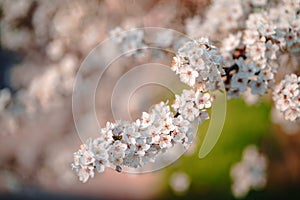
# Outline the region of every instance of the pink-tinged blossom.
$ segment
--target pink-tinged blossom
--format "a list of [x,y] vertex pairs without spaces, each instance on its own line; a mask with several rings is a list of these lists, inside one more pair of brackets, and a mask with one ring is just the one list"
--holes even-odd
[[295,74],[289,74],[291,75],[286,75],[284,80],[283,80],[276,86],[274,91],[273,94],[273,99],[275,103],[276,108],[282,113],[285,119],[290,121],[294,121],[300,117],[300,87],[300,77],[299,77]]

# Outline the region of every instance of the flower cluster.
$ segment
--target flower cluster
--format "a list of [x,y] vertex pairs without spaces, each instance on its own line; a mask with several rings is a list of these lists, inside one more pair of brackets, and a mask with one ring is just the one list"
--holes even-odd
[[[90,139],[84,144],[80,148],[74,155],[74,162],[72,166],[81,181],[86,182],[88,178],[94,176],[94,169],[96,168],[98,172],[103,172],[106,167],[115,166],[116,170],[120,172],[123,166],[134,168],[141,167],[150,162],[154,162],[157,155],[164,152],[176,144],[181,144],[186,148],[190,145],[194,138],[194,133],[192,128],[192,124],[195,118],[199,118],[202,121],[208,119],[208,115],[204,108],[209,108],[211,105],[210,95],[207,93],[202,94],[198,90],[197,94],[191,90],[191,91],[184,90],[182,96],[177,96],[175,103],[172,107],[178,112],[174,115],[167,103],[162,102],[153,106],[149,113],[143,112],[142,117],[131,123],[123,121],[118,121],[115,123],[107,123],[105,128],[100,129],[100,136],[95,139]],[[178,103],[180,97],[181,104]],[[197,104],[197,108],[193,107]]]
[[[245,97],[251,95],[254,99],[266,93],[268,89],[274,89],[276,74],[280,65],[279,53],[294,56],[300,52],[300,26],[299,13],[300,5],[298,0],[288,0],[281,3],[273,3],[270,9],[266,0],[249,0],[245,1],[235,0],[235,4],[222,0],[215,0],[210,8],[206,16],[226,10],[226,23],[219,23],[224,17],[218,18],[214,17],[215,21],[208,20],[200,25],[201,20],[199,16],[186,20],[186,26],[187,32],[198,32],[194,29],[199,25],[198,30],[201,26],[207,33],[216,32],[225,32],[226,37],[221,43],[220,51],[208,39],[203,37],[186,42],[178,50],[177,55],[173,57],[171,69],[178,75],[181,81],[193,89],[183,91],[181,95],[175,95],[175,103],[171,105],[175,113],[173,113],[167,103],[162,102],[154,106],[149,113],[143,112],[142,117],[134,122],[118,121],[114,123],[107,123],[105,128],[100,129],[100,136],[95,139],[89,139],[74,155],[74,162],[73,167],[82,182],[86,182],[88,178],[94,176],[94,169],[102,173],[106,167],[115,167],[117,171],[122,171],[122,167],[139,168],[150,162],[154,162],[158,154],[164,152],[177,144],[181,144],[185,147],[189,146],[194,136],[191,129],[192,123],[197,120],[199,125],[209,117],[206,109],[210,108],[213,98],[207,91],[217,90],[224,83],[229,97],[239,97],[242,92]],[[265,183],[266,159],[258,153],[256,147],[249,147],[244,152],[242,162],[234,166],[231,174],[234,180],[233,191],[236,196],[243,196],[252,188],[262,187]],[[276,88],[273,95],[276,106],[283,114],[286,119],[293,121],[300,117],[299,82],[297,75],[293,74],[285,78]],[[111,39],[121,46],[121,50],[130,52],[129,56],[137,56],[141,51],[132,51],[146,47],[144,32],[140,30],[126,32],[118,26],[110,32]],[[171,32],[166,32],[161,38],[162,47],[171,46],[173,38]],[[263,7],[269,8],[267,11],[262,10]],[[234,33],[228,34],[231,29]],[[280,11],[282,6],[284,11]]]
[[300,117],[300,77],[294,74],[290,74],[292,75],[286,75],[284,80],[281,81],[276,87],[273,93],[273,99],[275,103],[276,108],[281,112],[286,120],[294,121]]
[[[247,88],[250,88],[253,95],[262,95],[266,93],[268,88],[273,89],[275,82],[274,78],[280,64],[280,59],[278,59],[278,52],[292,54],[299,52],[300,20],[298,11],[299,9],[299,3],[292,1],[287,1],[291,3],[278,4],[278,6],[267,11],[255,12],[249,15],[245,23],[246,29],[235,34],[231,34],[226,38],[222,42],[221,52],[226,61],[226,65],[231,67],[225,68],[226,76],[226,80],[225,82],[229,97],[239,97],[241,93],[245,92]],[[285,10],[284,12],[279,10]]]
[[[191,125],[197,120],[199,124],[210,118],[206,110],[211,107],[213,99],[209,93],[204,91],[208,88],[215,88],[222,68],[220,64],[222,62],[221,56],[217,54],[217,49],[207,41],[209,40],[203,38],[198,41],[194,41],[187,43],[179,49],[178,57],[174,57],[174,61],[179,61],[171,67],[180,77],[183,82],[189,84],[193,89],[183,91],[181,95],[176,95],[175,101],[172,107],[176,114],[173,113],[167,103],[162,102],[153,106],[149,113],[143,112],[141,118],[132,123],[122,121],[118,121],[114,123],[107,123],[105,127],[100,130],[100,136],[95,139],[90,139],[84,144],[80,148],[74,155],[74,162],[72,166],[81,181],[86,182],[88,178],[94,176],[94,168],[99,172],[103,172],[105,168],[114,166],[118,172],[122,171],[122,167],[138,168],[150,162],[154,162],[157,156],[174,146],[174,144],[181,144],[186,148],[190,145],[194,138],[194,133]],[[113,38],[116,42],[123,42],[132,36],[125,35],[121,29],[117,28],[112,32]],[[193,81],[188,71],[190,69],[197,75]],[[193,56],[189,56],[191,52],[194,52]],[[201,89],[200,84],[206,86]]]
[[279,125],[282,131],[283,130],[285,134],[290,135],[295,135],[299,133],[300,132],[299,121],[300,123],[300,118],[298,118],[294,121],[286,120],[284,117],[283,113],[279,111],[276,107],[273,107],[271,113],[271,119],[273,123]]
[[[122,171],[122,167],[138,168],[150,162],[154,162],[157,156],[177,144],[181,144],[186,148],[190,145],[194,138],[194,134],[192,125],[196,119],[199,124],[210,118],[206,110],[211,107],[213,99],[209,93],[199,88],[199,84],[204,84],[208,83],[205,88],[212,88],[212,84],[216,82],[222,68],[220,67],[221,57],[217,53],[217,49],[207,41],[209,40],[203,38],[198,41],[194,41],[186,44],[179,49],[179,56],[174,57],[174,61],[180,62],[171,67],[180,77],[183,82],[195,88],[190,90],[183,90],[182,95],[176,95],[175,101],[172,107],[176,114],[173,113],[165,101],[153,106],[149,113],[143,112],[141,118],[132,123],[122,121],[118,121],[114,123],[107,123],[105,127],[100,130],[100,136],[95,139],[90,139],[84,144],[80,148],[74,155],[74,162],[72,166],[81,181],[86,182],[89,177],[94,177],[94,168],[99,172],[103,172],[106,167],[115,167],[116,171]],[[127,35],[122,29],[116,28],[111,33],[113,40],[118,43],[125,44],[134,37],[130,34]],[[194,81],[184,76],[189,76],[188,68],[195,69],[193,73],[197,74]],[[189,54],[194,51],[194,56],[189,57]],[[178,59],[186,61],[181,63]],[[196,85],[196,79],[197,77],[197,88]],[[208,74],[205,77],[204,73]]]
[[[250,88],[253,95],[261,95],[265,94],[268,88],[272,88],[274,84],[274,74],[277,70],[277,65],[273,62],[277,58],[276,53],[279,48],[276,43],[266,39],[267,33],[260,33],[253,24],[259,19],[258,14],[254,14],[249,17],[246,24],[250,27],[243,32],[239,32],[235,35],[231,35],[223,41],[221,50],[223,55],[231,66],[225,69],[227,77],[226,84],[229,97],[237,97],[246,90],[248,86]],[[266,29],[270,31],[271,27],[268,26]],[[231,74],[234,70],[236,73]]]
[[264,155],[260,154],[257,149],[256,146],[248,146],[244,151],[242,161],[234,165],[231,170],[231,176],[233,180],[232,191],[235,197],[242,197],[246,195],[249,191],[251,189],[258,189],[264,187],[266,183],[266,175],[267,161]]
[[[50,110],[55,107],[59,106],[63,97],[72,93],[72,89],[75,78],[75,72],[78,63],[78,59],[74,56],[69,53],[62,58],[60,62],[54,65],[49,66],[45,72],[38,77],[33,78],[25,94],[22,94],[22,104],[25,108],[28,113],[32,113],[37,112],[39,108],[46,111]],[[43,85],[43,87],[39,86]]]
[[203,93],[199,90],[196,91],[192,90],[183,90],[183,92],[181,96],[177,95],[175,95],[176,98],[174,103],[172,106],[175,111],[181,114],[183,118],[189,120],[187,121],[192,121],[197,120],[200,125],[204,120],[209,119],[208,113],[207,113],[205,109],[210,108],[211,104],[212,98],[209,93]]
[[[247,6],[243,5],[243,1],[239,0],[228,1],[226,0],[214,0],[208,9],[203,20],[196,15],[192,18],[185,20],[185,28],[186,32],[189,36],[196,37],[206,36],[207,37],[212,35],[210,34],[222,33],[227,32],[232,29],[237,28],[245,12],[242,8]],[[216,15],[219,15],[222,14],[222,17],[216,17]]]
[[189,36],[197,38],[202,36],[209,37],[213,40],[219,40],[231,32],[244,28],[245,24],[245,20],[249,15],[249,14],[267,7],[269,2],[266,0],[230,0],[232,1],[224,0],[213,0],[208,8],[205,13],[203,17],[196,15],[191,18],[187,18],[185,21],[185,31]]
[[[268,21],[269,24],[272,23],[275,30],[274,30],[270,29],[270,33],[274,32],[275,31],[275,34],[271,37],[278,41],[281,47],[289,52],[294,53],[296,53],[300,51],[300,15],[299,11],[300,7],[300,1],[298,0],[283,0],[281,4],[274,8],[270,9],[268,13],[267,14],[269,17],[270,21]],[[267,29],[265,28],[265,30],[269,30]]]
[[177,55],[173,59],[172,65],[172,69],[175,73],[179,75],[181,81],[194,88],[198,88],[200,87],[206,90],[213,90],[217,89],[221,80],[219,77],[223,72],[223,60],[222,56],[218,53],[218,49],[213,45],[209,41],[207,38],[200,38],[199,40],[195,40],[187,42],[179,49]]

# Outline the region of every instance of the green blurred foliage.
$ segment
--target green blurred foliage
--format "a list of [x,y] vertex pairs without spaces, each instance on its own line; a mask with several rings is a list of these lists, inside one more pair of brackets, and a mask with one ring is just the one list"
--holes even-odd
[[169,184],[169,180],[172,173],[177,171],[187,173],[191,180],[191,184],[189,190],[181,196],[175,195],[169,186],[163,195],[163,198],[172,199],[199,199],[199,197],[203,197],[205,199],[232,199],[230,188],[231,186],[230,169],[233,164],[240,161],[242,152],[247,145],[254,144],[260,146],[260,142],[270,131],[271,124],[270,119],[270,113],[271,105],[264,102],[259,103],[249,107],[242,99],[232,99],[227,102],[227,113],[223,131],[216,145],[210,153],[205,158],[201,159],[198,158],[198,152],[209,124],[209,120],[200,126],[198,133],[199,141],[198,148],[192,156],[184,156],[166,170],[166,184]]

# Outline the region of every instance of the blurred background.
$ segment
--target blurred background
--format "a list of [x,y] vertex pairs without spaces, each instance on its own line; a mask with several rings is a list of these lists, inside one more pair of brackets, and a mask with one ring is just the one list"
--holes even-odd
[[[209,122],[205,122],[199,131],[199,138],[183,157],[165,169],[152,173],[136,175],[116,172],[110,168],[84,184],[80,182],[71,169],[70,165],[73,160],[73,152],[77,150],[81,142],[76,132],[72,114],[72,91],[76,74],[83,60],[97,44],[109,37],[109,32],[116,27],[127,29],[138,27],[164,27],[186,33],[186,20],[194,16],[203,16],[211,2],[207,0],[149,0],[145,1],[125,0],[54,0],[50,1],[26,0],[0,0],[0,32],[1,36],[0,53],[0,199],[164,199],[234,199],[231,190],[233,180],[230,174],[233,165],[241,161],[244,148],[250,145],[256,145],[259,150],[267,159],[267,183],[264,189],[251,191],[244,199],[300,199],[300,124],[283,122],[272,107],[271,97],[267,95],[255,103],[241,99],[229,100],[227,106],[227,116],[222,134],[217,144],[210,154],[203,159],[199,159],[197,154]],[[133,58],[128,58],[126,63],[121,62],[104,73],[104,81],[95,98],[97,115],[103,121],[111,121],[113,117],[108,105],[114,83],[137,63],[144,63]],[[168,97],[165,89],[154,87],[149,89],[151,96],[137,95],[131,104],[133,116],[139,116],[145,108]],[[171,62],[171,56],[158,55],[155,58],[166,64]],[[86,120],[86,127],[89,127],[89,114],[82,107],[82,118]],[[94,68],[86,71],[83,78],[87,81],[92,76]],[[102,62],[100,58],[92,61],[100,66]]]

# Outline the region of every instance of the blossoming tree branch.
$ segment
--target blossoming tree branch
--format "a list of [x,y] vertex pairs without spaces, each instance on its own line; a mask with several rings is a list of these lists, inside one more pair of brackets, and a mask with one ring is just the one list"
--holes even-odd
[[[185,20],[186,34],[195,38],[182,44],[170,64],[171,68],[179,77],[181,81],[189,86],[190,90],[183,90],[181,94],[176,94],[174,102],[162,102],[152,107],[149,112],[143,112],[141,117],[133,122],[121,121],[109,122],[100,130],[98,138],[87,140],[74,155],[74,161],[72,167],[81,181],[86,182],[89,177],[94,177],[95,170],[102,173],[108,167],[112,166],[121,173],[123,167],[139,168],[150,162],[155,162],[156,156],[177,144],[181,144],[187,148],[195,138],[191,126],[196,121],[200,125],[203,121],[209,119],[209,115],[207,111],[212,105],[214,98],[213,91],[219,90],[224,84],[228,98],[233,98],[255,96],[261,96],[267,93],[271,94],[276,108],[281,114],[284,119],[292,122],[299,121],[300,115],[300,85],[299,68],[300,36],[300,0],[271,1],[261,0],[233,1],[217,0],[212,2],[204,17],[196,16]],[[141,48],[148,45],[143,41],[144,33],[140,30],[134,35],[126,33],[124,29],[118,27],[110,32],[112,38],[124,48],[129,50]],[[246,192],[249,188],[266,184],[264,178],[251,182],[243,188],[236,182],[234,193],[238,196]],[[257,166],[257,171],[264,175],[266,167],[266,160],[257,152],[256,148],[252,147],[247,150],[254,152],[261,164]],[[232,177],[239,177],[240,166],[251,166],[249,159],[244,158],[248,164],[236,166],[232,173]],[[228,9],[227,17],[217,17],[219,9]],[[279,71],[286,71],[280,82],[275,81]],[[286,70],[287,62],[296,63],[291,65]],[[131,56],[138,56],[139,52],[133,52]],[[249,155],[246,151],[245,155]]]

